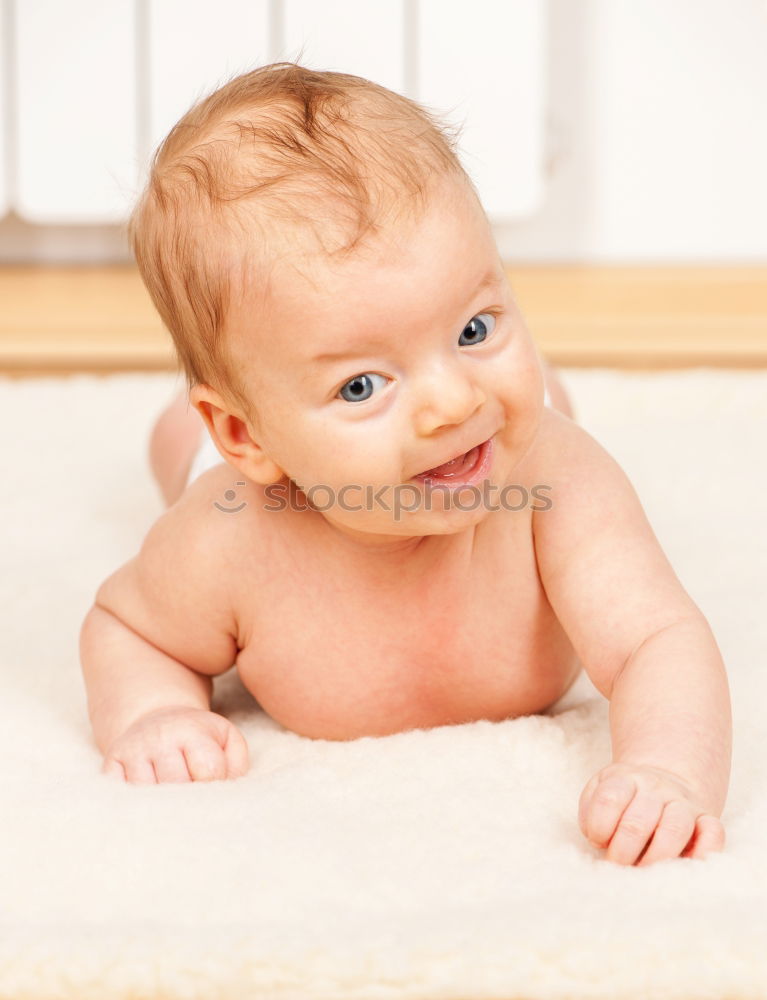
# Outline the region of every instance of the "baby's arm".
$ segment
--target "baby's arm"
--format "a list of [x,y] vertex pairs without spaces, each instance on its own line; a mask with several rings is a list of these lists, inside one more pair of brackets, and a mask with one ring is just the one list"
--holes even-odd
[[659,545],[633,487],[614,459],[585,431],[569,421],[558,421],[549,441],[549,469],[557,470],[552,476],[552,508],[535,514],[534,536],[541,579],[551,603],[594,685],[609,700],[613,763],[593,776],[582,792],[578,818],[583,833],[599,847],[608,847],[608,859],[633,865],[650,842],[641,864],[681,855],[698,856],[724,847],[724,829],[718,819],[725,805],[731,760],[731,708],[725,666],[708,622],[682,586]]
[[80,659],[87,692],[89,715],[96,743],[104,755],[104,771],[134,782],[205,780],[238,776],[248,770],[248,753],[244,737],[227,719],[209,711],[213,675],[225,672],[237,660],[236,625],[228,600],[221,540],[205,517],[216,517],[212,511],[203,516],[192,491],[164,513],[150,529],[138,554],[103,582],[80,630]]

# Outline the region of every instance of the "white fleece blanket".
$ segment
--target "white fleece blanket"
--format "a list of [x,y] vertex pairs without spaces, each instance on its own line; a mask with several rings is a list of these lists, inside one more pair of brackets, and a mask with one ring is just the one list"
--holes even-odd
[[767,372],[690,371],[652,374],[566,369],[561,373],[583,425],[623,464],[683,585],[709,618],[729,668],[735,728],[732,782],[725,812],[726,849],[704,860],[676,859],[640,869],[615,865],[587,843],[577,825],[577,799],[587,779],[610,759],[608,704],[585,677],[545,716],[433,729],[339,744],[296,737],[263,714],[232,671],[216,681],[213,707],[231,717],[249,738],[253,769],[239,782],[130,786],[100,774],[101,758],[90,733],[78,654],[78,630],[100,581],[134,553],[163,505],[146,463],[149,427],[182,382],[173,375],[133,374],[16,381],[0,377],[2,607],[0,741],[0,999],[112,1000],[117,998],[326,1000],[404,998],[764,998],[767,994],[767,785],[765,778],[767,579],[765,432],[767,428]]

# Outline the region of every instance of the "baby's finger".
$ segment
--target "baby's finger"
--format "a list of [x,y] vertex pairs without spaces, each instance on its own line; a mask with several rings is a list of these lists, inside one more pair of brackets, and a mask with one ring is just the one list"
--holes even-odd
[[114,758],[106,758],[101,769],[102,773],[109,775],[122,781],[126,781],[126,776],[122,764]]
[[726,838],[724,827],[720,820],[708,813],[697,817],[694,834],[682,857],[703,858],[710,852],[718,852],[723,850]]
[[636,866],[645,866],[658,861],[679,857],[692,837],[695,827],[695,815],[688,802],[677,800],[673,800],[665,804],[651,841],[644,856]]
[[583,789],[580,796],[578,808],[578,822],[582,833],[588,840],[587,820],[591,799],[594,791],[599,783],[599,774],[597,773],[591,778]]
[[633,865],[644,849],[662,817],[663,802],[654,796],[639,792],[621,816],[615,833],[610,842],[607,852],[607,859],[620,864]]
[[233,725],[229,727],[224,749],[227,765],[227,777],[232,778],[241,777],[248,773],[250,766],[249,748],[247,741],[241,731]]
[[157,784],[157,778],[151,760],[143,756],[133,758],[129,757],[121,762],[125,772],[126,779],[129,783],[138,784]]
[[188,768],[188,772],[192,781],[207,781],[222,780],[226,778],[226,762],[222,749],[214,739],[210,738],[184,744],[183,752]]
[[624,811],[636,793],[635,781],[628,775],[613,775],[599,782],[587,805],[584,819],[585,833],[588,839],[598,846],[603,847],[608,844]]
[[182,748],[170,745],[167,749],[155,751],[152,760],[158,783],[185,783],[192,780]]

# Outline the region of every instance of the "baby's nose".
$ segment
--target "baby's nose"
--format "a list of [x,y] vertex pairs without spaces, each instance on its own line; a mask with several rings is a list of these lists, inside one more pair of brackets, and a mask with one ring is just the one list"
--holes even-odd
[[475,381],[462,372],[443,369],[424,382],[418,395],[417,404],[416,423],[421,434],[430,434],[443,425],[454,425],[461,424],[468,420],[485,401],[485,395]]

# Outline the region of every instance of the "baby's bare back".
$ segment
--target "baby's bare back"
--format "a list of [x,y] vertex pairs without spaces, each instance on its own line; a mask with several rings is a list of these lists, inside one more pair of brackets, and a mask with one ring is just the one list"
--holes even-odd
[[250,502],[231,538],[237,542],[230,571],[237,584],[233,597],[238,625],[237,667],[242,681],[267,713],[287,728],[307,737],[341,740],[485,719],[496,720],[543,711],[570,687],[581,668],[571,644],[553,612],[538,576],[530,509],[493,511],[472,530],[459,536],[429,536],[414,554],[380,557],[344,543],[315,511],[267,510],[263,489],[250,483],[241,492]]

